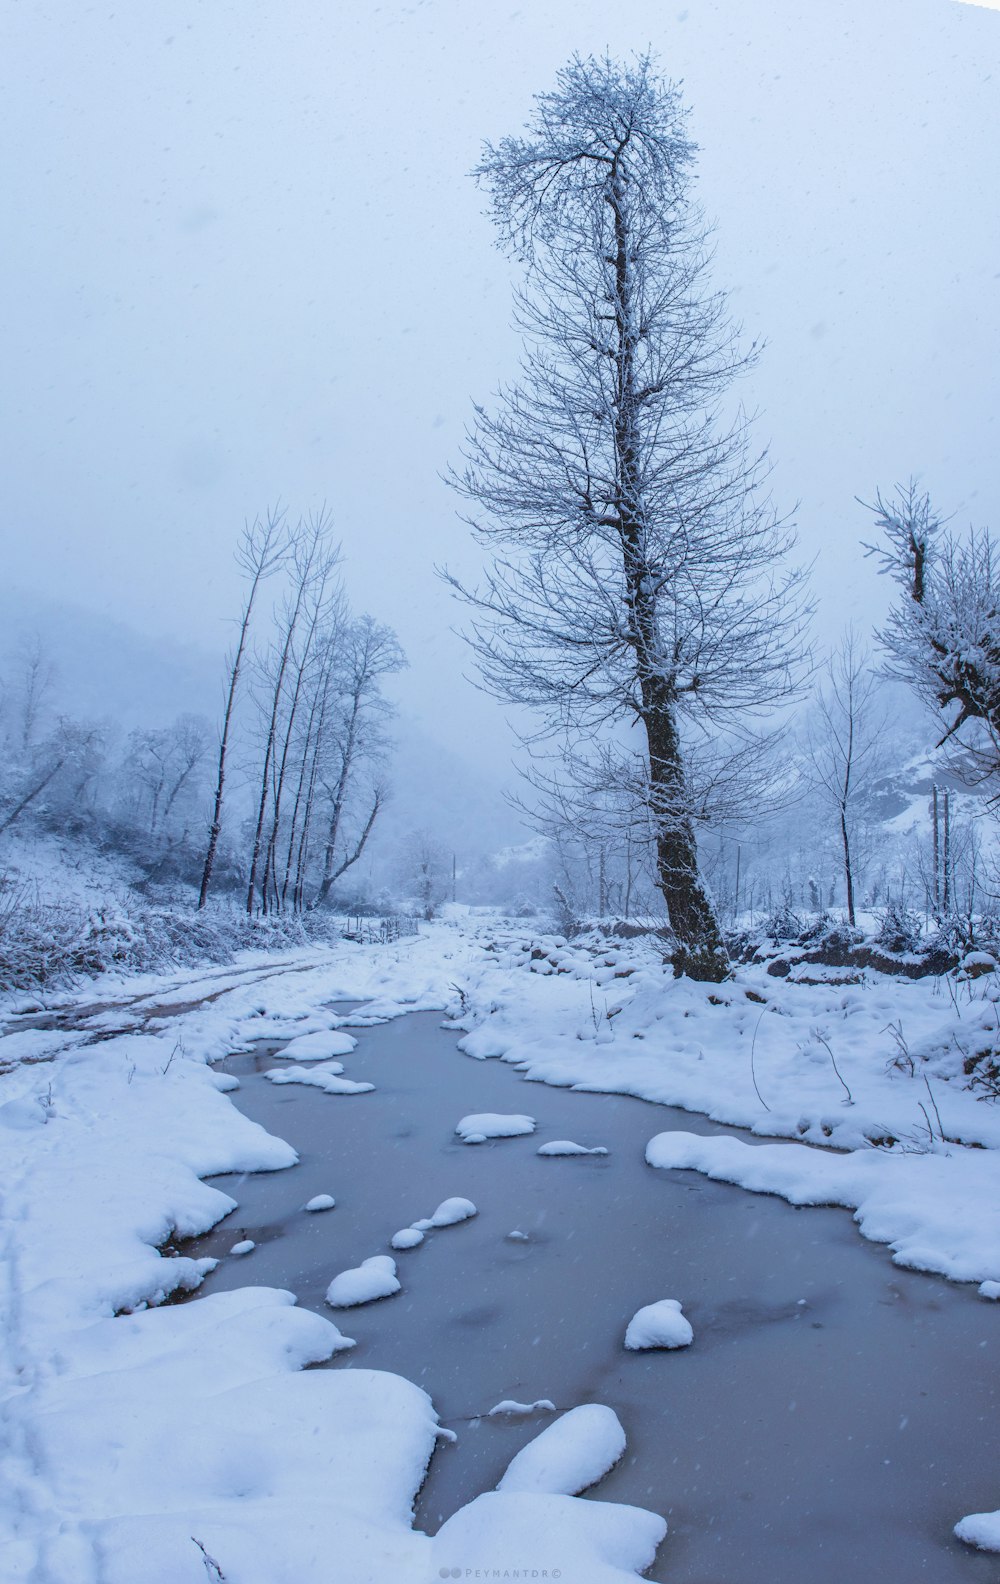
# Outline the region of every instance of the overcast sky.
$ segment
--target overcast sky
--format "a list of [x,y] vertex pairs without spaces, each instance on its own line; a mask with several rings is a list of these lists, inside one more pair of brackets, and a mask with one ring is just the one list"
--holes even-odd
[[820,636],[829,639],[851,615],[878,620],[888,592],[858,550],[868,524],[853,499],[917,473],[957,522],[1000,525],[997,371],[1000,365],[1000,12],[955,0],[603,0],[541,0],[501,7],[457,0],[338,4],[338,0],[125,0],[118,7],[7,2],[0,48],[5,113],[0,291],[4,369],[4,576],[14,584],[125,618],[144,630],[221,651],[239,594],[230,553],[240,523],[280,497],[296,514],[329,503],[343,541],[353,602],[396,627],[412,662],[399,697],[440,738],[498,767],[507,745],[500,712],[460,678],[469,661],[448,628],[460,617],[431,569],[439,561],[473,574],[478,560],[439,473],[456,458],[470,406],[516,370],[507,274],[468,172],[483,140],[516,131],[571,52],[656,50],[667,75],[683,79],[700,154],[700,200],[718,225],[717,273],[748,333],[769,343],[744,399],[761,410],[758,437],[771,445],[777,503],[796,509],[804,555],[815,556]]

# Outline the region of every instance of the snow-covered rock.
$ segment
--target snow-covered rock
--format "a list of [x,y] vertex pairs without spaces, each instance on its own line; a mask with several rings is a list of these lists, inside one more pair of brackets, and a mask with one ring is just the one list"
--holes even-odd
[[238,1242],[231,1247],[230,1252],[231,1255],[242,1256],[248,1254],[253,1251],[256,1245],[254,1240],[246,1239]]
[[695,1337],[689,1321],[683,1316],[681,1302],[673,1299],[665,1299],[640,1308],[628,1324],[623,1345],[629,1350],[662,1349],[676,1349],[689,1346]]
[[402,1229],[394,1234],[391,1240],[391,1248],[398,1250],[406,1250],[419,1246],[424,1240],[424,1231],[412,1226]]
[[451,1197],[440,1203],[429,1221],[430,1228],[440,1228],[455,1225],[478,1214],[477,1208],[470,1200],[460,1197]]
[[584,1404],[565,1413],[536,1437],[513,1458],[497,1487],[497,1491],[574,1495],[594,1484],[620,1460],[626,1448],[625,1434],[614,1411],[601,1404]]
[[463,1117],[454,1130],[466,1143],[481,1142],[487,1139],[518,1136],[532,1133],[535,1128],[535,1119],[524,1115],[514,1114],[478,1113]]
[[332,1195],[323,1193],[312,1197],[302,1208],[308,1212],[320,1212],[329,1210],[335,1207],[335,1200]]
[[973,1514],[964,1517],[954,1528],[955,1535],[965,1543],[983,1551],[1000,1552],[1000,1510],[996,1511]]
[[350,1054],[356,1048],[357,1040],[352,1036],[339,1031],[328,1030],[303,1034],[291,1040],[282,1050],[275,1053],[276,1058],[296,1061],[317,1061]]
[[396,1275],[395,1263],[390,1256],[376,1255],[367,1259],[358,1267],[346,1270],[333,1279],[328,1288],[325,1296],[327,1304],[335,1308],[345,1308],[363,1304],[395,1294],[402,1287]]

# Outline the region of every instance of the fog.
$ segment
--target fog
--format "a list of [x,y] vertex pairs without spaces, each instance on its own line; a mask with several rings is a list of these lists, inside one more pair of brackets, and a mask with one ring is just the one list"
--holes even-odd
[[997,521],[995,370],[1000,352],[1000,215],[995,199],[1000,17],[950,0],[777,0],[755,5],[697,0],[687,5],[552,3],[520,9],[469,8],[456,0],[379,6],[179,4],[169,8],[8,7],[2,30],[6,136],[1,312],[9,402],[4,425],[7,586],[80,606],[214,656],[224,648],[239,592],[230,552],[241,521],[280,499],[296,514],[328,503],[343,542],[352,601],[397,628],[411,667],[392,687],[409,719],[504,780],[511,743],[500,709],[464,679],[469,659],[451,629],[460,615],[432,569],[442,561],[473,577],[479,561],[440,474],[457,459],[472,399],[484,400],[517,366],[508,275],[469,173],[483,140],[515,130],[571,52],[655,50],[666,73],[682,79],[700,152],[700,199],[717,224],[717,279],[764,356],[741,392],[771,450],[775,500],[797,517],[805,559],[816,558],[819,639],[831,639],[853,613],[867,625],[883,615],[888,591],[858,549],[871,521],[854,500],[916,473],[958,523]]

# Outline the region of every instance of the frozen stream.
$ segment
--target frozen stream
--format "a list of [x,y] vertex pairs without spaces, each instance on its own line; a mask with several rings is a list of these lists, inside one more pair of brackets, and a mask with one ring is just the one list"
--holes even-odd
[[[560,1411],[589,1400],[614,1407],[629,1437],[626,1458],[591,1494],[660,1511],[671,1527],[651,1576],[677,1584],[866,1584],[918,1579],[996,1583],[999,1559],[970,1551],[952,1538],[951,1527],[964,1513],[996,1507],[1000,1469],[995,1312],[969,1289],[894,1268],[885,1249],[866,1243],[841,1209],[800,1209],[686,1173],[654,1171],[642,1159],[646,1141],[665,1128],[724,1132],[701,1118],[637,1100],[527,1084],[506,1064],[463,1057],[435,1014],[412,1014],[359,1034],[344,1076],[374,1082],[375,1092],[349,1098],[265,1080],[276,1045],[225,1062],[242,1083],[233,1098],[245,1113],[295,1145],[302,1163],[288,1172],[213,1179],[240,1201],[238,1211],[185,1251],[223,1259],[201,1291],[258,1283],[288,1288],[359,1343],[328,1367],[393,1370],[423,1385],[459,1442],[439,1448],[418,1503],[416,1524],[432,1533],[454,1509],[497,1482],[511,1456],[552,1418],[483,1418],[501,1399],[551,1399]],[[429,1233],[422,1247],[394,1255],[404,1290],[394,1298],[334,1314],[322,1301],[332,1275],[388,1248],[391,1235],[454,1194],[474,1200],[476,1219]],[[625,1353],[621,1337],[637,1307],[667,1296],[682,1300],[696,1343],[684,1352]],[[482,1111],[527,1112],[539,1122],[536,1134],[467,1147],[452,1132],[463,1114]],[[557,1137],[609,1148],[607,1157],[538,1158],[537,1146]],[[338,1200],[331,1213],[302,1214],[304,1201],[326,1191]],[[258,1243],[250,1256],[226,1257],[242,1236]]]

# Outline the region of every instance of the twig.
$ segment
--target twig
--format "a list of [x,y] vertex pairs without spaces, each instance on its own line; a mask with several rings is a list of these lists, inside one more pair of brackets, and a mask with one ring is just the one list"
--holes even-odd
[[209,1554],[201,1541],[192,1535],[191,1539],[202,1555],[207,1576],[215,1584],[225,1584],[225,1576],[218,1562]]
[[165,1076],[178,1052],[182,1047],[182,1042],[178,1039],[165,1065],[161,1070],[161,1075]]
[[760,1024],[764,1015],[765,1008],[759,1016],[753,1034],[750,1057],[751,1075],[756,1094],[765,1110],[769,1112],[771,1109],[763,1099],[756,1080],[754,1062],[754,1056],[757,1034]]
[[924,1080],[928,1094],[938,1125],[940,1135],[943,1143],[945,1137],[939,1111],[928,1080],[925,1073]]
[[918,1102],[918,1106],[924,1115],[928,1130],[930,1142],[933,1146],[934,1138],[934,1134],[927,1111],[922,1102]]
[[835,1073],[847,1095],[847,1099],[846,1104],[853,1105],[854,1101],[850,1090],[838,1069],[831,1046],[823,1035],[817,1031],[814,1031],[814,1038],[825,1047],[828,1052]]

